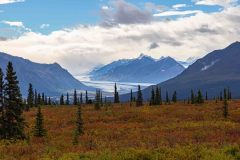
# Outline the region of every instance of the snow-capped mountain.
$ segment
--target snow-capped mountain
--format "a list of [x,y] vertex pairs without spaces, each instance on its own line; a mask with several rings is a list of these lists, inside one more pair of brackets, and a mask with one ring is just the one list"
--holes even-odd
[[162,57],[159,59],[155,59],[149,56],[142,54],[137,58],[133,59],[124,59],[116,61],[113,62],[109,64],[98,69],[94,70],[90,73],[90,76],[91,80],[106,81],[127,82],[131,82],[152,83],[159,83],[174,77],[179,74],[184,70],[184,67],[171,57]]
[[23,95],[26,96],[27,94],[28,87],[29,83],[32,83],[34,88],[35,88],[40,92],[45,92],[47,95],[52,96],[57,96],[61,93],[65,93],[67,90],[71,90],[75,89],[80,90],[94,90],[94,88],[90,87],[88,87],[73,77],[67,70],[63,69],[60,65],[56,63],[52,64],[45,64],[35,63],[28,60],[22,58],[9,55],[5,53],[0,52],[0,66],[4,72],[6,71],[6,67],[8,62],[11,61],[13,64],[14,70],[16,71],[20,85],[20,89],[21,89]]
[[[208,95],[211,99],[215,96],[219,96],[220,91],[224,88],[230,88],[232,92],[232,96],[236,98],[240,98],[240,42],[236,42],[221,50],[216,50],[210,53],[203,58],[199,59],[179,75],[174,78],[159,84],[158,84],[162,89],[164,97],[167,90],[170,95],[176,90],[178,94],[178,98],[187,99],[190,95],[191,89],[196,90],[201,89],[203,93],[208,92]],[[149,100],[152,87],[150,87],[144,90],[143,89],[144,98]],[[130,95],[126,95],[122,97],[122,99],[126,98]]]

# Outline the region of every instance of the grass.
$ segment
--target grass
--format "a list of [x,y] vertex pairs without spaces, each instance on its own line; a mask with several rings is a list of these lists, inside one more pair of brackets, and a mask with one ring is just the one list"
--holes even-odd
[[77,107],[73,106],[44,106],[42,110],[44,117],[44,121],[47,132],[47,137],[41,138],[36,138],[32,136],[32,129],[34,124],[36,109],[32,109],[28,112],[24,113],[28,127],[25,132],[29,135],[29,139],[12,143],[8,141],[0,141],[0,159],[9,160],[34,160],[38,159],[45,160],[72,160],[85,159],[94,160],[98,159],[103,160],[156,160],[160,159],[165,160],[195,160],[199,159],[214,160],[236,160],[240,159],[240,100],[234,100],[229,102],[229,112],[230,116],[227,119],[223,118],[222,108],[223,104],[220,102],[216,103],[212,101],[207,102],[202,105],[195,105],[179,103],[168,105],[156,106],[132,107],[128,104],[115,105],[107,109],[103,108],[99,111],[95,111],[93,106],[83,106],[82,109],[84,124],[84,135],[79,138],[79,145],[73,145],[72,142],[74,135],[75,120]]

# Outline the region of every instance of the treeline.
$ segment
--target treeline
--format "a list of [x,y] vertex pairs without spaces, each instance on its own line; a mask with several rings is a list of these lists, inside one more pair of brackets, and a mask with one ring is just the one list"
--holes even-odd
[[[35,90],[34,93],[32,84],[29,84],[28,95],[27,100],[23,100],[22,97],[19,86],[19,81],[18,83],[16,72],[14,71],[12,63],[8,62],[6,73],[6,77],[0,67],[0,139],[4,139],[16,141],[16,140],[29,138],[29,135],[25,134],[24,130],[27,125],[23,116],[23,111],[29,111],[29,109],[34,107],[36,108],[35,123],[34,127],[32,129],[32,135],[36,137],[43,137],[47,135],[47,130],[44,126],[44,118],[43,114],[41,110],[41,105],[48,105],[53,104],[50,97],[46,97],[44,93],[40,94]],[[76,144],[78,136],[83,135],[83,121],[81,115],[81,106],[78,106],[76,117],[76,127],[75,127],[73,143]],[[78,103],[75,100],[74,103]]]

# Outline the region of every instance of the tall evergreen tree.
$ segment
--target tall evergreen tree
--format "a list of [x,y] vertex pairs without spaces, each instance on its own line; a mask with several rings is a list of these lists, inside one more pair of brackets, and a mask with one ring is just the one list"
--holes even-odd
[[172,97],[172,100],[175,104],[177,101],[177,92],[175,90]]
[[79,136],[84,134],[83,125],[82,114],[81,109],[81,105],[78,105],[78,107],[76,117],[76,128],[74,133],[73,144],[76,145],[78,144],[78,138]]
[[64,105],[64,96],[63,93],[60,97],[60,105]]
[[228,89],[224,88],[224,98],[223,96],[224,100],[227,99],[227,90]]
[[48,97],[48,105],[52,105],[51,99],[52,98]]
[[41,107],[39,104],[36,115],[35,124],[33,131],[34,136],[38,137],[42,137],[46,135],[47,132],[45,128],[44,127],[44,120],[43,115],[41,111]]
[[35,88],[34,97],[34,106],[37,107],[38,105],[38,97],[37,90]]
[[83,96],[81,92],[80,97],[80,103],[82,106],[83,102]]
[[194,92],[195,91],[191,90],[191,104],[195,104],[195,97]]
[[155,95],[154,88],[152,86],[151,97],[150,102],[150,106],[153,105],[155,105]]
[[75,88],[74,93],[74,103],[73,101],[74,105],[77,105],[77,92]]
[[41,102],[42,105],[46,104],[45,103],[45,95],[46,94],[42,93]]
[[208,92],[206,91],[205,98],[206,102],[208,99]]
[[166,91],[166,104],[170,104],[170,99],[169,98],[168,91]]
[[78,106],[77,115],[76,123],[77,129],[78,134],[81,135],[84,133],[83,127],[83,123],[82,116],[81,106]]
[[101,103],[101,99],[100,101],[101,97],[100,93],[101,95],[100,90],[96,90],[95,101],[95,110],[100,110]]
[[133,93],[131,88],[130,97],[130,102],[133,102]]
[[219,98],[221,102],[223,100],[222,91],[220,93],[220,97]]
[[157,85],[154,99],[154,104],[156,105],[160,105],[161,102],[160,101],[161,96],[160,98],[160,92],[158,87]]
[[39,92],[38,94],[38,105],[41,105],[42,103],[41,96]]
[[198,90],[197,103],[199,104],[204,103],[204,102],[201,90],[200,89]]
[[34,93],[33,88],[31,83],[30,82],[28,92],[27,103],[26,110],[29,111],[29,108],[32,108],[34,104]]
[[5,107],[4,120],[5,118],[4,127],[4,133],[3,137],[7,139],[12,139],[10,138],[17,139],[21,139],[25,138],[24,130],[25,124],[24,119],[22,115],[23,111],[22,98],[20,91],[20,89],[18,85],[19,83],[17,79],[16,73],[13,68],[13,66],[11,62],[9,62],[7,66],[6,77],[5,77],[4,94],[4,103]]
[[120,102],[119,97],[119,95],[117,89],[117,84],[115,82],[114,91],[114,103],[119,103]]
[[86,89],[85,98],[85,103],[88,104],[89,103],[88,96],[88,91]]
[[138,107],[143,106],[143,98],[140,85],[138,85],[138,90],[137,95],[136,106]]
[[161,87],[159,87],[159,98],[160,104],[161,106],[163,102],[162,98],[162,94]]
[[69,94],[67,93],[66,101],[66,105],[70,105]]

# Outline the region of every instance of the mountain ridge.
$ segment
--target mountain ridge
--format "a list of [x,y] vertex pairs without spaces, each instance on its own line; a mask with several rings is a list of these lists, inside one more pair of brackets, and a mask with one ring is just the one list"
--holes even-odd
[[34,88],[35,88],[40,92],[44,92],[50,96],[56,96],[69,90],[77,89],[86,90],[93,90],[93,88],[92,87],[88,87],[83,84],[72,76],[67,70],[63,68],[57,63],[56,62],[51,64],[44,64],[33,62],[27,59],[21,58],[23,57],[13,56],[3,52],[0,52],[0,66],[4,72],[5,72],[8,61],[11,61],[17,74],[20,85],[21,93],[25,96],[27,95],[28,83],[32,83]]
[[[91,80],[97,80],[123,82],[131,82],[152,83],[156,83],[161,82],[170,78],[174,77],[183,71],[185,68],[174,59],[170,57],[162,57],[159,59],[155,59],[149,56],[142,54],[140,54],[140,56],[136,58],[132,59],[121,59],[117,61],[115,61],[97,69],[90,72],[90,76]],[[160,75],[157,77],[156,79],[156,75]]]

